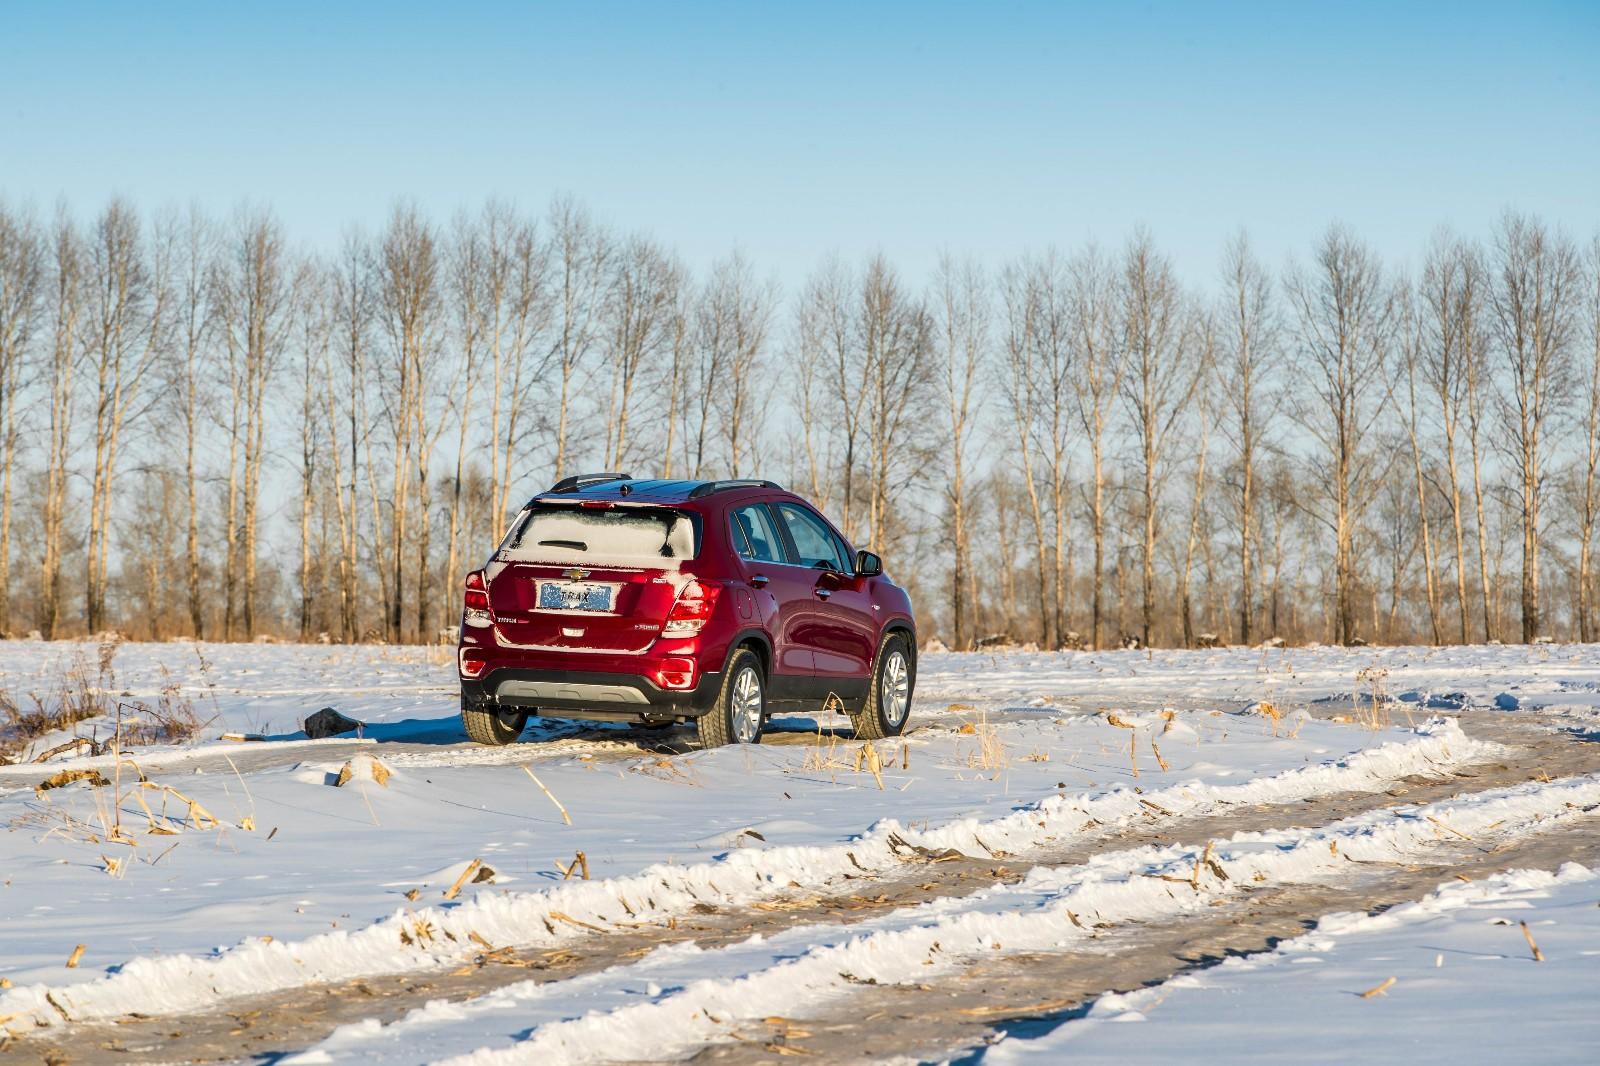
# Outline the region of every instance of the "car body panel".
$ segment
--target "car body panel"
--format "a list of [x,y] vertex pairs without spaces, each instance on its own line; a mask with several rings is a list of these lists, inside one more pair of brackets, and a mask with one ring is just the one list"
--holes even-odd
[[[489,610],[464,612],[459,659],[463,703],[511,707],[563,717],[650,721],[695,718],[713,705],[726,664],[739,646],[754,646],[767,674],[769,705],[773,711],[819,710],[831,694],[855,712],[866,696],[877,650],[890,627],[905,631],[915,653],[915,622],[908,594],[884,574],[862,575],[800,565],[778,506],[801,509],[826,527],[853,570],[855,551],[831,523],[801,498],[767,483],[696,490],[702,482],[617,480],[534,496],[483,571]],[[693,518],[696,548],[692,556],[646,565],[598,558],[579,564],[531,560],[506,547],[530,507],[543,514],[552,509],[667,509]],[[690,582],[716,591],[709,615],[697,633],[675,634],[662,631],[677,598]],[[556,608],[539,600],[541,581],[567,586],[605,585],[613,590],[609,611]],[[752,506],[770,516],[765,552],[784,557],[755,559],[733,512]],[[662,683],[692,662],[692,681],[684,688]]]

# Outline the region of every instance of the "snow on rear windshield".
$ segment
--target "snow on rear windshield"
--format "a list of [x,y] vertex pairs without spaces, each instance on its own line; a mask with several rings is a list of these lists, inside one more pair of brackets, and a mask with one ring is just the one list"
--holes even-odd
[[695,555],[694,525],[686,515],[666,510],[617,507],[606,510],[559,508],[536,509],[515,526],[502,554],[507,560],[556,563],[609,563],[670,568]]

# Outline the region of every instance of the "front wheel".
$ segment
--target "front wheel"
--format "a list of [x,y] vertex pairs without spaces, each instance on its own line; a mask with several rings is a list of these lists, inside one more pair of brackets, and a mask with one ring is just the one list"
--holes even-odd
[[715,702],[707,712],[696,720],[698,738],[703,749],[735,743],[759,744],[765,716],[764,682],[759,658],[747,648],[741,648],[731,659]]
[[886,637],[880,647],[873,670],[869,692],[860,713],[852,716],[856,737],[863,739],[881,739],[901,734],[908,719],[914,687],[915,672],[906,637],[900,633],[892,633]]
[[464,728],[470,739],[480,744],[503,746],[516,740],[523,731],[527,720],[525,712],[499,708],[492,705],[471,705],[463,701],[461,711]]

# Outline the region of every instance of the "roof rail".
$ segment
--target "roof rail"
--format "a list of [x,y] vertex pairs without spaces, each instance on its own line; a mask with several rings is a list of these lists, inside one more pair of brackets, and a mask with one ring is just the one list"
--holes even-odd
[[772,481],[756,479],[731,479],[704,482],[698,485],[688,493],[688,499],[696,499],[721,491],[740,488],[763,488],[781,490],[781,486]]
[[608,472],[592,474],[572,475],[561,479],[546,492],[554,494],[576,492],[589,485],[618,480],[628,481],[633,479],[631,474],[616,472]]

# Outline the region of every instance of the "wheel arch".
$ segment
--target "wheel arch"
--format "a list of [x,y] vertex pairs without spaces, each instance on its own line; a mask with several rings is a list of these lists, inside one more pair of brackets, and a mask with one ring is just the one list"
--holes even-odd
[[733,658],[741,648],[749,648],[754,651],[761,665],[764,685],[772,676],[773,658],[773,650],[770,637],[761,629],[749,628],[738,631],[730,640],[723,664],[724,673],[729,667]]
[[896,634],[903,635],[906,639],[908,656],[914,667],[918,657],[917,639],[914,627],[909,620],[902,618],[893,618],[884,627],[884,639]]

